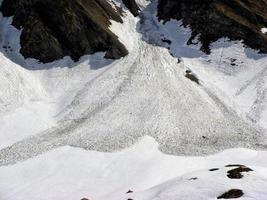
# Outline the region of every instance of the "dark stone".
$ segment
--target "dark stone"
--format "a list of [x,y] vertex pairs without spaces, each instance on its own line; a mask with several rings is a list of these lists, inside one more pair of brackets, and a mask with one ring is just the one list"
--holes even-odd
[[172,42],[171,40],[167,39],[162,39],[162,42],[166,43],[170,45]]
[[228,178],[233,179],[239,179],[243,178],[243,177],[242,173],[244,172],[248,172],[253,171],[253,170],[245,166],[240,166],[234,169],[230,170],[226,173],[229,173],[227,174]]
[[219,199],[230,199],[239,198],[243,196],[244,194],[242,190],[236,189],[232,189],[227,192],[216,198]]
[[139,10],[140,10],[138,6],[135,1],[136,0],[122,0],[122,1],[124,4],[130,11],[135,17],[139,15]]
[[167,20],[173,19],[182,20],[184,26],[190,27],[192,31],[192,35],[187,44],[193,44],[193,41],[197,36],[202,45],[201,50],[209,54],[210,50],[209,46],[213,42],[217,41],[218,39],[227,37],[231,40],[243,40],[244,44],[263,53],[267,53],[267,34],[264,34],[260,31],[262,27],[267,27],[267,2],[264,0],[222,0],[159,0],[158,11],[158,16],[160,20],[169,21]]
[[[187,73],[186,72],[185,77],[198,84],[199,85],[200,85],[199,80],[196,76],[197,75],[195,75],[190,72],[191,73]],[[202,136],[203,139],[207,139],[207,137],[206,136]]]
[[[193,72],[190,70],[186,70],[186,74],[189,74]],[[203,135],[203,137],[204,137],[204,136]]]
[[218,168],[213,168],[208,171],[218,171],[220,169]]
[[1,10],[4,16],[7,17],[14,16],[12,24],[14,26],[18,29],[22,29],[21,40],[21,54],[26,58],[34,58],[46,63],[59,59],[65,56],[71,56],[72,59],[76,61],[82,56],[86,54],[90,54],[101,51],[106,51],[105,57],[115,59],[122,57],[128,54],[128,52],[124,45],[120,43],[116,35],[111,32],[108,28],[110,24],[110,19],[123,23],[120,15],[121,14],[104,0],[45,0],[4,0],[1,6]]
[[197,180],[197,177],[193,177],[195,178],[191,178],[188,180]]

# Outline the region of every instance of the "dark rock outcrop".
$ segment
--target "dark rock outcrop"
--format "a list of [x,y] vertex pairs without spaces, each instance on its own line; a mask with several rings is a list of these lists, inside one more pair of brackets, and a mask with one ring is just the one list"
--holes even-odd
[[139,15],[139,8],[135,1],[136,0],[122,0],[122,1],[124,4],[130,11],[135,17]]
[[219,199],[233,199],[242,197],[244,194],[242,190],[238,189],[232,189],[230,190],[218,197],[216,198]]
[[[191,70],[186,70],[186,72],[185,77],[189,79],[199,85],[200,85],[200,84],[199,80],[195,74],[193,74]],[[203,138],[204,139],[206,139],[205,135]]]
[[245,166],[240,166],[238,167],[228,171],[227,173],[227,177],[231,179],[239,179],[243,178],[243,174],[241,173],[248,172],[254,171],[253,170]]
[[34,58],[46,63],[59,59],[65,56],[71,56],[72,59],[76,61],[82,56],[86,54],[91,54],[100,51],[107,51],[105,57],[115,59],[125,56],[128,52],[124,45],[120,43],[116,35],[109,30],[110,20],[111,19],[122,23],[120,12],[116,11],[111,5],[104,0],[29,0],[4,0],[1,6],[1,10],[4,16],[9,17],[14,16],[12,24],[18,29],[22,29],[21,40],[21,54],[26,58]]
[[267,27],[267,0],[190,0],[159,0],[158,11],[158,18],[167,21],[173,18],[173,19],[182,20],[184,25],[190,27],[192,31],[192,37],[189,39],[188,44],[192,43],[193,39],[199,36],[199,40],[202,44],[202,50],[208,54],[210,51],[209,44],[223,37],[227,37],[233,40],[243,40],[244,44],[254,49],[260,50],[260,52],[267,53],[267,34],[261,33],[261,28]]

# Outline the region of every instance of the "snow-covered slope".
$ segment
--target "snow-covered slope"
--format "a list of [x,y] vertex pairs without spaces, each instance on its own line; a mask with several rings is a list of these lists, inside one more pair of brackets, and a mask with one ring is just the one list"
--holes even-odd
[[[181,60],[183,65],[195,73],[200,80],[201,84],[206,87],[222,101],[234,110],[241,116],[251,122],[267,128],[267,97],[266,93],[267,89],[267,76],[266,72],[267,68],[267,58],[266,54],[259,54],[254,50],[247,48],[239,41],[230,41],[226,38],[212,44],[211,50],[211,54],[207,55],[198,50],[201,44],[187,46],[187,42],[191,36],[191,32],[189,28],[184,28],[181,22],[174,20],[164,23],[159,23],[156,17],[157,5],[155,2],[148,5],[142,14],[147,19],[145,22],[145,36],[153,34],[154,38],[149,40],[151,43],[155,43],[160,46],[164,46],[169,49],[171,54]],[[165,43],[161,40],[171,42],[171,44]]]
[[[186,190],[181,199],[191,199],[200,194],[202,199],[214,199],[227,190],[229,186],[244,190],[248,198],[261,199],[260,194],[267,196],[263,190],[266,186],[265,175],[267,165],[264,158],[266,153],[242,149],[229,150],[216,156],[200,157],[177,157],[164,155],[157,150],[157,146],[152,137],[159,143],[159,149],[165,153],[180,155],[199,155],[208,154],[231,148],[266,149],[266,87],[266,55],[259,55],[237,43],[221,41],[215,44],[210,56],[204,55],[193,46],[187,47],[184,43],[189,36],[188,29],[178,28],[179,22],[172,21],[163,25],[155,19],[156,1],[149,2],[138,0],[139,5],[143,8],[140,18],[135,18],[126,10],[123,24],[113,22],[110,28],[119,38],[129,51],[129,55],[117,61],[103,59],[104,52],[82,57],[78,63],[73,63],[69,57],[45,65],[29,59],[24,60],[19,53],[18,43],[10,41],[18,41],[19,34],[9,24],[11,19],[1,19],[1,26],[6,34],[1,35],[1,46],[8,43],[8,49],[2,48],[0,63],[0,141],[0,196],[5,200],[33,199],[38,195],[42,199],[78,199],[84,197],[96,199],[104,199],[108,197],[116,199],[133,198],[122,193],[132,189],[140,192],[132,194],[134,199],[171,199],[178,194],[180,190]],[[236,181],[227,179],[225,165],[237,163],[251,166],[254,170],[249,177]],[[124,151],[115,153],[99,153],[88,150],[108,151],[116,151],[130,146],[145,137],[139,145]],[[185,77],[189,69],[200,79],[200,85]],[[173,41],[170,47],[171,55],[162,39],[169,39]],[[181,177],[152,189],[148,189],[176,177]],[[219,167],[219,171],[209,173],[208,168]],[[199,179],[186,181],[196,175]],[[203,185],[201,192],[193,193]],[[210,178],[211,174],[217,179]],[[117,5],[122,2],[116,1]]]
[[[27,161],[13,165],[0,168],[0,193],[1,199],[8,200],[18,200],[35,199],[37,196],[40,200],[63,199],[80,199],[84,198],[100,200],[110,199],[119,200],[131,199],[150,200],[164,200],[168,199],[173,200],[179,199],[188,200],[214,200],[225,192],[231,189],[240,189],[244,192],[244,196],[239,200],[245,200],[254,199],[261,200],[266,199],[267,173],[266,152],[258,152],[250,150],[240,149],[228,150],[218,154],[205,157],[187,157],[169,156],[162,153],[157,149],[158,145],[154,139],[150,137],[145,137],[139,143],[128,149],[115,153],[103,153],[91,151],[86,151],[80,148],[66,147],[59,148]],[[239,179],[230,179],[227,175],[229,170],[235,169],[237,167],[224,167],[230,164],[242,164],[252,169],[253,171],[242,173],[243,178]],[[126,193],[133,190],[133,193]]]

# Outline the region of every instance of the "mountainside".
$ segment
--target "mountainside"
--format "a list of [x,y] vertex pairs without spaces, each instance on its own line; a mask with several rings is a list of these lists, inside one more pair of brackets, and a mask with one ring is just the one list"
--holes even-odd
[[83,55],[101,51],[107,51],[106,56],[104,57],[115,59],[125,56],[128,52],[124,45],[119,42],[117,36],[110,31],[108,27],[111,25],[110,20],[114,20],[122,23],[121,14],[122,16],[120,9],[113,8],[112,5],[103,0],[92,0],[88,1],[84,0],[45,0],[47,1],[39,0],[15,0],[4,0],[1,7],[1,11],[5,17],[14,16],[12,24],[18,29],[22,29],[21,40],[21,54],[26,58],[35,58],[45,63],[59,59],[65,56],[70,56],[76,61]]
[[216,41],[221,38],[226,37],[230,38],[232,40],[243,40],[245,45],[258,50],[263,53],[267,53],[267,34],[263,33],[261,29],[267,27],[267,0],[187,0],[159,0],[158,12],[159,19],[163,19],[165,21],[172,19],[183,20],[183,25],[191,27],[192,33],[192,37],[188,40],[188,44],[192,44],[194,39],[196,38],[200,41],[202,45],[201,49],[205,52],[210,53],[210,49],[209,47],[211,43]]
[[[267,200],[267,56],[264,49],[266,26],[265,9],[266,1],[235,0],[231,1],[218,0],[214,1],[204,0],[185,1],[143,0],[1,0],[3,16],[0,12],[0,200],[195,200],[210,200],[234,198],[238,200]],[[259,17],[253,21],[254,15]],[[228,33],[230,40],[226,39]]]

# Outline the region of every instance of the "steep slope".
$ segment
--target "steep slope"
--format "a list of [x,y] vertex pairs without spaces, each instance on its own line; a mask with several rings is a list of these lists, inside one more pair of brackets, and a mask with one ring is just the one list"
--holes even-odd
[[[204,154],[234,147],[265,148],[266,138],[262,130],[244,120],[239,115],[220,99],[204,84],[196,84],[184,76],[188,68],[181,63],[177,63],[177,59],[172,57],[166,49],[149,44],[149,41],[160,41],[160,33],[153,29],[160,28],[153,19],[153,13],[146,11],[142,12],[140,22],[126,11],[125,24],[114,22],[110,28],[128,46],[132,47],[130,54],[123,59],[116,62],[110,63],[98,55],[88,58],[77,64],[73,64],[77,69],[68,69],[70,62],[63,60],[59,62],[64,64],[53,63],[53,67],[60,66],[60,69],[49,69],[48,65],[43,65],[47,70],[42,71],[30,72],[34,76],[41,81],[41,85],[48,94],[50,107],[55,108],[53,114],[49,115],[57,124],[53,127],[47,126],[47,130],[43,130],[37,133],[29,131],[25,136],[34,135],[30,137],[16,138],[0,151],[0,165],[10,164],[33,157],[60,146],[71,145],[95,150],[110,151],[126,147],[145,135],[150,135],[158,139],[161,149],[167,153],[191,155],[196,154]],[[4,139],[8,129],[2,133]],[[32,65],[40,66],[36,62]],[[139,33],[135,32],[137,26]],[[155,1],[150,5],[155,6]],[[13,95],[14,100],[17,95]]]
[[230,38],[232,40],[243,40],[245,45],[258,50],[261,52],[267,53],[267,35],[262,32],[261,29],[267,26],[267,4],[266,0],[260,0],[256,1],[252,0],[235,0],[233,1],[225,0],[159,0],[158,11],[159,19],[163,19],[165,21],[170,20],[171,18],[183,21],[183,25],[191,27],[192,33],[192,37],[188,40],[188,44],[192,44],[194,39],[197,38],[202,44],[201,49],[210,54],[210,49],[209,47],[210,43],[214,42],[221,38],[226,37]]
[[[198,50],[203,48],[203,44],[198,43],[197,39],[193,37],[198,29],[193,29],[183,26],[186,20],[192,20],[194,15],[199,12],[193,12],[192,17],[188,16],[179,21],[173,19],[164,23],[160,22],[156,19],[153,20],[156,27],[149,31],[159,36],[157,45],[165,47],[169,49],[171,54],[175,57],[197,77],[200,83],[211,90],[217,97],[234,110],[241,116],[247,120],[259,125],[267,129],[267,125],[266,121],[267,117],[267,78],[266,74],[267,70],[267,58],[266,54],[259,54],[257,50],[254,50],[245,45],[243,41],[232,41],[227,38],[222,38],[211,44],[207,43],[207,47],[210,54]],[[257,2],[251,2],[251,8],[257,13],[254,15],[253,11],[249,12],[252,16],[259,15],[264,16],[264,1],[261,5]],[[159,6],[151,4],[147,10],[148,17],[152,13],[158,13]],[[225,32],[219,31],[214,27],[214,34],[227,34],[227,31],[235,30],[239,26],[231,27],[225,26]],[[212,22],[208,19],[202,18],[202,25],[200,20],[198,26],[203,26],[202,28],[209,31],[209,26],[205,27],[205,23]],[[259,42],[257,34],[248,34],[246,38]],[[260,31],[259,35],[263,35],[264,31],[260,29],[261,25],[258,29],[251,29],[253,30]],[[236,33],[231,33],[238,36],[239,33],[247,33],[241,29]],[[172,16],[179,13],[173,5],[173,12]],[[233,10],[240,13],[240,6]],[[203,36],[205,40],[210,38],[204,34]],[[221,18],[222,22],[227,22],[227,19]],[[265,49],[266,45],[263,41],[262,45]],[[189,10],[190,4],[189,0],[187,5]],[[256,18],[246,17],[251,20]],[[198,39],[203,37],[199,34]],[[184,5],[182,9],[187,9]],[[200,6],[197,2],[195,5]],[[213,3],[219,3],[217,1]],[[257,25],[255,20],[255,26]],[[259,18],[257,21],[260,22]]]
[[[79,147],[90,150],[107,151],[112,151],[127,147],[145,135],[149,135],[157,139],[160,144],[160,149],[166,153],[184,155],[200,155],[214,152],[233,147],[264,148],[266,143],[266,137],[259,129],[240,118],[236,113],[226,106],[206,88],[191,81],[184,76],[185,68],[163,48],[153,46],[141,40],[140,35],[135,33],[135,26],[131,26],[130,30],[136,46],[130,54],[122,60],[107,66],[104,72],[95,76],[88,76],[87,80],[60,110],[56,115],[58,120],[58,125],[36,135],[17,142],[10,146],[0,150],[0,165],[11,164],[31,158],[55,148],[67,145]],[[49,78],[43,83],[49,83]],[[60,79],[53,79],[57,83]],[[133,19],[129,18],[131,24]]]
[[101,51],[107,51],[105,57],[116,59],[124,56],[128,53],[124,45],[119,42],[117,37],[109,29],[111,19],[122,23],[121,13],[104,0],[70,0],[57,0],[59,1],[49,0],[44,1],[40,0],[34,0],[30,1],[24,0],[4,0],[1,6],[1,10],[4,16],[7,17],[14,16],[12,24],[18,29],[22,29],[21,40],[20,39],[21,48],[20,53],[26,58],[34,58],[39,60],[44,63],[53,61],[61,58],[65,56],[71,56],[74,60],[78,60],[83,55]]
[[[262,119],[260,110],[266,110],[267,57],[245,48],[238,42],[226,42],[220,41],[211,47],[211,55],[206,55],[194,46],[187,46],[185,41],[191,36],[190,30],[183,27],[175,20],[162,24],[156,19],[157,1],[137,0],[138,4],[143,10],[139,13],[141,18],[135,18],[127,9],[123,10],[124,14],[123,23],[112,21],[110,29],[129,50],[129,54],[121,59],[113,61],[104,58],[105,53],[101,52],[93,55],[83,56],[76,64],[69,57],[47,64],[38,63],[36,60],[22,59],[24,68],[12,61],[12,58],[0,53],[0,142],[0,198],[4,200],[26,200],[38,198],[44,200],[78,200],[84,197],[89,199],[140,200],[180,199],[185,200],[214,200],[231,189],[242,190],[243,195],[240,199],[266,199],[267,152],[255,151],[267,148],[267,138],[265,130],[238,115],[231,101],[245,107],[240,100],[252,102],[251,113],[257,119]],[[253,170],[242,174],[242,179],[230,179],[227,172],[236,166],[225,167],[230,164],[243,164]],[[11,41],[14,48],[16,40],[9,36],[9,27],[19,35],[19,31],[14,29],[6,18],[0,18],[5,26],[0,42]],[[198,155],[204,155],[224,150],[229,148],[238,148],[225,151],[216,155],[192,157]],[[110,153],[130,146],[141,139],[140,143],[122,151]],[[121,5],[122,0],[113,1],[115,7]],[[2,52],[11,51],[9,47],[1,48]],[[178,156],[164,155],[161,151]],[[244,147],[257,150],[241,149],[237,147]]]

